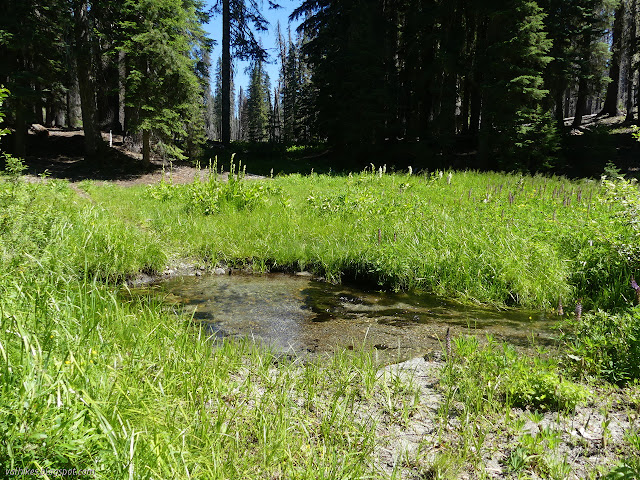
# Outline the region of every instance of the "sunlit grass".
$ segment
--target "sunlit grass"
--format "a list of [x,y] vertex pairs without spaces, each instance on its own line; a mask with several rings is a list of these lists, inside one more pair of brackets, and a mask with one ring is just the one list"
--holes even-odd
[[[236,265],[249,264],[258,269],[309,269],[335,282],[344,279],[371,282],[394,289],[421,289],[474,302],[539,308],[556,306],[561,298],[567,305],[582,296],[586,305],[608,307],[623,303],[632,267],[616,248],[626,234],[613,221],[611,205],[604,201],[599,181],[572,182],[565,179],[465,172],[418,175],[384,174],[376,171],[347,177],[294,175],[263,181],[269,188],[234,194],[233,201],[221,199],[216,192],[203,200],[191,185],[125,189],[109,186],[84,185],[100,207],[153,234],[165,250],[179,257],[192,257]],[[236,199],[243,194],[261,198],[249,207],[238,208]]]
[[[157,272],[176,260],[251,266],[256,269],[311,270],[334,281],[354,279],[393,288],[419,288],[472,301],[503,305],[549,307],[583,297],[586,305],[617,305],[624,294],[631,298],[627,281],[635,260],[621,256],[620,249],[631,236],[599,182],[570,182],[565,179],[461,172],[426,175],[387,174],[377,170],[346,177],[292,175],[249,185],[244,181],[226,187],[214,182],[197,185],[124,188],[83,182],[90,199],[80,197],[62,181],[39,185],[0,183],[0,419],[0,461],[5,468],[82,468],[95,470],[95,478],[383,478],[375,463],[376,426],[379,419],[405,424],[414,412],[418,396],[415,387],[392,377],[379,376],[368,352],[346,352],[306,366],[242,340],[214,344],[204,332],[152,300],[134,300],[120,294],[123,279],[142,271]],[[493,404],[492,414],[515,405],[569,407],[582,399],[580,388],[559,376],[556,364],[478,350],[459,357],[446,371],[459,373],[443,379],[444,393],[450,384],[471,418]],[[473,462],[482,446],[482,422],[466,422],[459,446],[433,461],[431,471],[456,476],[452,458]],[[484,387],[493,375],[504,380],[489,404]],[[511,461],[516,469],[520,460],[515,449]]]

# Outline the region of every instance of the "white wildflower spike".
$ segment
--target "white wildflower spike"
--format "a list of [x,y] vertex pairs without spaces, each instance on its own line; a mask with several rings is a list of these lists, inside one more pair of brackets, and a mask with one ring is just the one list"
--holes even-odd
[[447,182],[450,186],[451,183],[452,177],[453,176],[452,173],[453,172],[449,172],[447,178]]
[[408,168],[408,175],[411,176],[412,174],[412,168],[410,165]]
[[381,167],[379,167],[378,174],[379,178],[382,178],[383,174],[383,168]]

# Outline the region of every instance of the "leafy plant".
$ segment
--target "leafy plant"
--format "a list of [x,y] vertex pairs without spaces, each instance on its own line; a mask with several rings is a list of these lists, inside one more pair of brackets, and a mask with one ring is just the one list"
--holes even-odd
[[640,365],[637,360],[640,356],[640,305],[627,312],[615,314],[605,312],[601,310],[584,315],[581,319],[570,319],[566,321],[568,333],[564,335],[563,341],[568,351],[564,363],[566,368],[578,377],[593,376],[600,377],[617,384],[623,385],[634,379],[640,378]]
[[542,357],[524,357],[516,352],[514,348],[506,344],[498,345],[491,338],[486,346],[480,346],[477,339],[459,337],[455,342],[454,361],[444,369],[444,383],[455,388],[462,401],[469,405],[473,405],[479,412],[494,409],[499,405],[544,410],[570,410],[586,399],[587,391],[582,387],[561,377],[557,363]]
[[640,478],[640,457],[634,457],[636,458],[631,458],[624,462],[620,465],[611,470],[608,474],[603,477],[606,480],[635,480]]

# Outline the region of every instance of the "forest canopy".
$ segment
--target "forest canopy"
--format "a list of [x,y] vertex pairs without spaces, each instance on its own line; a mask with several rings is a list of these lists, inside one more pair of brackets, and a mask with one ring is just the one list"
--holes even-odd
[[[179,159],[198,159],[204,142],[244,141],[285,145],[323,143],[338,150],[408,145],[418,152],[447,155],[462,148],[474,153],[476,168],[542,171],[556,168],[570,128],[579,128],[587,114],[614,116],[626,111],[627,120],[636,122],[637,86],[637,0],[452,0],[304,0],[290,17],[302,22],[296,32],[276,26],[278,78],[269,78],[263,63],[269,58],[258,35],[270,28],[262,11],[279,6],[250,0],[127,0],[119,3],[102,0],[9,0],[0,24],[0,83],[10,90],[7,120],[13,131],[10,150],[24,157],[27,128],[32,124],[84,129],[87,159],[99,158],[102,130],[132,135],[148,162],[152,152]],[[209,21],[223,23],[222,55],[216,63],[211,60],[212,41],[205,32]],[[251,60],[250,85],[241,85],[235,99],[233,59]]]

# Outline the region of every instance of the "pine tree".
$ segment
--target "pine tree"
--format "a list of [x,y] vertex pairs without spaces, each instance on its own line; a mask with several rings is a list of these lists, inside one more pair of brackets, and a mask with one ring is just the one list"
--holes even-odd
[[247,97],[247,106],[246,110],[248,131],[248,140],[254,142],[261,142],[268,139],[268,129],[270,110],[270,92],[269,77],[264,71],[262,61],[256,61],[252,67],[249,87]]
[[[480,152],[480,159],[482,168],[516,167],[534,170],[543,167],[543,159],[558,147],[553,127],[547,124],[550,119],[542,114],[541,104],[548,91],[543,88],[542,70],[552,60],[547,54],[552,46],[544,31],[544,13],[534,0],[510,0],[502,10],[492,12],[489,18],[485,66],[485,80],[482,88],[483,100]],[[535,136],[544,134],[538,140]]]
[[238,96],[237,107],[238,113],[237,122],[238,126],[236,139],[240,141],[248,140],[248,116],[247,112],[248,108],[247,103],[247,98],[241,85],[239,89]]
[[632,122],[634,118],[633,108],[635,99],[633,95],[634,79],[637,69],[634,64],[634,58],[637,51],[637,36],[638,4],[637,0],[630,0],[628,20],[628,29],[626,45],[627,49],[627,57],[626,68],[627,72],[626,113],[626,117],[625,121]]
[[203,17],[200,10],[201,2],[181,0],[125,0],[124,7],[126,15],[120,26],[127,32],[126,39],[121,47],[126,53],[129,65],[127,80],[127,105],[133,109],[132,127],[143,134],[143,160],[148,164],[150,160],[150,141],[152,133],[163,142],[168,153],[178,158],[184,158],[182,149],[177,147],[177,141],[182,141],[188,150],[194,150],[192,146],[201,142],[204,129],[204,121],[202,95],[203,87],[196,71],[197,59],[197,49],[207,49],[208,43],[202,29]]
[[296,45],[289,39],[288,47],[285,58],[283,86],[283,138],[286,143],[293,143],[299,140],[298,129],[299,118],[298,115],[300,88],[301,90],[300,79],[298,50]]
[[[214,4],[214,10],[222,14],[222,29],[223,33],[222,44],[222,128],[221,137],[223,145],[228,145],[231,139],[231,102],[232,57],[244,60],[250,59],[255,60],[263,60],[267,58],[267,53],[259,43],[251,27],[260,32],[267,31],[268,22],[262,14],[260,6],[257,0],[217,0]],[[269,1],[270,8],[280,8],[278,4]]]
[[[223,109],[222,93],[223,89],[222,84],[222,60],[220,56],[216,65],[215,82],[213,105],[215,124],[215,137],[217,140],[221,140]],[[232,119],[235,114],[234,103],[232,102],[230,106],[230,115]],[[233,68],[232,70],[230,90],[234,91],[234,83]]]
[[619,113],[618,107],[621,61],[623,50],[623,33],[624,21],[626,13],[626,5],[625,1],[621,1],[615,11],[611,40],[612,55],[609,72],[610,82],[608,85],[604,105],[600,114],[602,115],[617,116]]
[[91,45],[92,41],[92,14],[88,0],[72,0],[74,27],[75,51],[78,82],[82,108],[82,115],[85,145],[85,152],[89,158],[95,158],[100,149],[102,142],[98,121],[96,98],[96,68]]
[[0,21],[0,83],[9,89],[11,93],[6,105],[15,128],[14,139],[14,153],[21,157],[25,157],[27,125],[35,121],[42,122],[42,108],[44,104],[62,102],[65,89],[61,80],[67,77],[65,69],[67,48],[67,38],[72,27],[72,21],[67,2],[63,0],[7,0],[3,5]]
[[317,133],[334,144],[341,146],[373,143],[384,137],[385,125],[388,114],[388,101],[390,93],[388,81],[393,54],[386,50],[387,43],[383,32],[387,32],[389,19],[384,15],[383,2],[376,0],[358,0],[354,1],[340,0],[307,0],[293,12],[292,18],[306,17],[301,26],[301,31],[310,38],[303,46],[303,52],[312,70],[315,93],[314,101],[318,114],[315,124]]
[[212,93],[212,88],[215,88],[211,80],[211,62],[209,52],[205,49],[203,61],[206,66],[206,72],[205,76],[203,97],[204,109],[204,120],[206,136],[208,140],[215,140],[217,137],[216,113],[215,108],[216,106],[215,97]]

